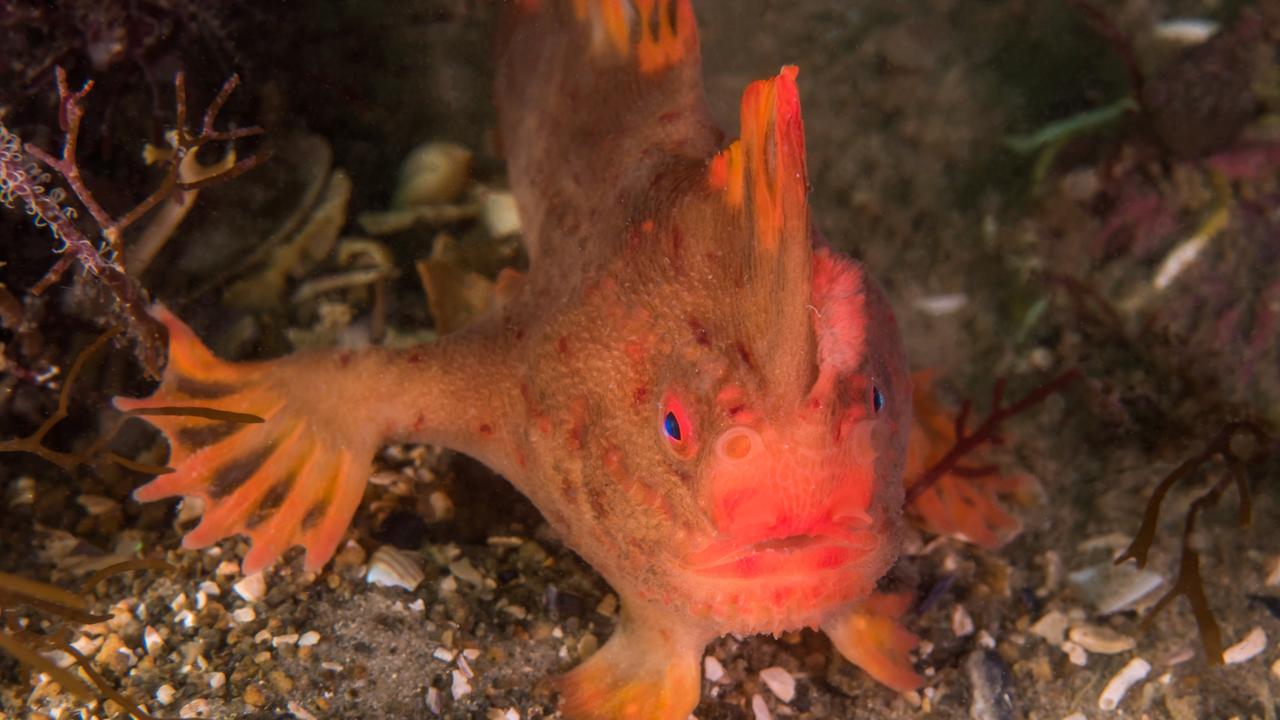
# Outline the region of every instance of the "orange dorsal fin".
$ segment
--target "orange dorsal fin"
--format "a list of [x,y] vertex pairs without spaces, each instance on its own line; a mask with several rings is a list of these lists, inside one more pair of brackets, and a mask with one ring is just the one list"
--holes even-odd
[[809,213],[807,201],[807,178],[804,131],[796,82],[797,66],[784,66],[776,77],[750,83],[744,92],[740,108],[740,138],[712,159],[707,177],[713,188],[724,193],[725,201],[733,207],[748,210],[755,231],[755,239],[762,250],[773,252],[787,242],[809,246]]
[[740,109],[740,137],[709,160],[706,178],[712,193],[738,220],[737,229],[722,239],[745,269],[752,334],[762,348],[788,348],[788,352],[772,352],[765,372],[782,387],[800,391],[808,388],[814,371],[812,322],[808,316],[811,295],[813,254],[809,215],[804,131],[796,82],[798,67],[785,65],[776,76],[751,83],[743,93]]

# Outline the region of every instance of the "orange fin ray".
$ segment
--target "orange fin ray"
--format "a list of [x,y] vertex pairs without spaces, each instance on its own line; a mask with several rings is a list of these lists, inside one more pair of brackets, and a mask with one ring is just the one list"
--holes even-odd
[[822,628],[840,654],[866,672],[879,682],[898,692],[905,692],[918,689],[923,685],[923,678],[915,671],[910,654],[919,645],[919,639],[899,622],[914,600],[910,593],[873,595],[843,615],[824,623]]
[[187,326],[162,307],[154,312],[170,331],[170,360],[158,389],[149,398],[115,398],[116,407],[126,411],[161,407],[202,408],[262,418],[261,423],[176,415],[140,416],[165,434],[171,449],[169,464],[176,469],[134,490],[136,499],[145,502],[176,496],[200,498],[206,507],[200,523],[184,537],[183,546],[195,550],[236,534],[247,535],[253,546],[242,567],[249,574],[269,565],[296,543],[306,546],[306,570],[319,570],[333,554],[353,516],[365,488],[376,440],[317,410],[313,391],[303,384],[308,376],[292,358],[265,362],[231,363],[218,360]]
[[696,707],[700,694],[701,669],[700,665],[704,644],[678,629],[663,625],[656,619],[641,619],[628,614],[624,608],[623,617],[613,635],[602,648],[572,671],[555,679],[562,696],[561,714],[571,720],[685,720]]

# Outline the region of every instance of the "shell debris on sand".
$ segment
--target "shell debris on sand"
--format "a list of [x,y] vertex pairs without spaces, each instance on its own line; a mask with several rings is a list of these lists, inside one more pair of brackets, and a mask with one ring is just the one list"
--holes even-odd
[[1105,627],[1091,624],[1080,624],[1071,628],[1068,636],[1070,640],[1091,653],[1108,655],[1117,654],[1131,650],[1136,646],[1136,641],[1131,637]]
[[1122,701],[1125,695],[1132,686],[1146,678],[1151,669],[1151,664],[1141,658],[1133,658],[1115,675],[1110,679],[1099,697],[1098,708],[1107,711],[1115,710]]
[[796,681],[794,676],[782,667],[773,666],[760,671],[759,676],[772,693],[780,700],[785,703],[789,703],[794,699],[796,690]]
[[257,573],[244,577],[233,585],[233,589],[235,593],[248,602],[256,602],[262,599],[266,592],[266,583],[262,572]]
[[399,587],[412,592],[425,580],[425,573],[416,559],[410,555],[392,546],[385,545],[378,548],[370,559],[365,579],[369,583],[389,587]]
[[1227,664],[1237,664],[1245,662],[1255,657],[1264,651],[1267,645],[1267,637],[1261,627],[1255,625],[1243,639],[1227,648],[1222,653],[1223,662]]
[[1068,581],[1082,592],[1100,615],[1108,615],[1134,608],[1153,591],[1164,583],[1164,576],[1147,569],[1139,569],[1132,563],[1117,565],[1107,562],[1069,572]]

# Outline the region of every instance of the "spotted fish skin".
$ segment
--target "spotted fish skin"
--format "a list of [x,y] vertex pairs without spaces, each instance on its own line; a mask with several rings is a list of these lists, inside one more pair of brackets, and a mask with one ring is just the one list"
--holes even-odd
[[600,651],[558,680],[566,718],[686,718],[698,702],[703,647],[721,633],[775,633],[812,626],[830,634],[838,651],[896,690],[919,686],[908,656],[915,639],[898,625],[905,601],[873,595],[874,586],[899,553],[903,470],[912,403],[902,345],[888,300],[859,264],[825,246],[811,224],[797,68],[789,67],[744,89],[738,138],[726,138],[709,116],[703,97],[697,28],[690,0],[519,0],[509,4],[499,30],[496,92],[501,138],[531,260],[526,276],[508,276],[491,309],[468,326],[427,345],[406,350],[320,351],[249,364],[219,361],[173,314],[158,310],[171,335],[170,364],[154,396],[116,401],[125,410],[183,406],[254,415],[260,424],[187,417],[149,417],[169,438],[175,471],[137,490],[139,500],[192,495],[205,500],[205,517],[183,542],[197,548],[238,533],[253,541],[245,572],[265,568],[294,544],[306,548],[306,568],[321,569],[332,555],[359,504],[374,452],[387,441],[434,443],[472,455],[503,475],[534,502],[560,536],[614,586],[623,604],[618,629]]

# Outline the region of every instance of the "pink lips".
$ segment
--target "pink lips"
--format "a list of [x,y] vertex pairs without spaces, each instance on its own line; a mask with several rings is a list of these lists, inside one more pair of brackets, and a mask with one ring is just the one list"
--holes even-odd
[[700,550],[686,556],[683,561],[693,571],[705,577],[746,579],[779,575],[797,575],[841,567],[863,556],[879,544],[879,536],[868,530],[832,525],[812,530],[808,533],[769,538],[748,544],[728,539],[715,540]]

